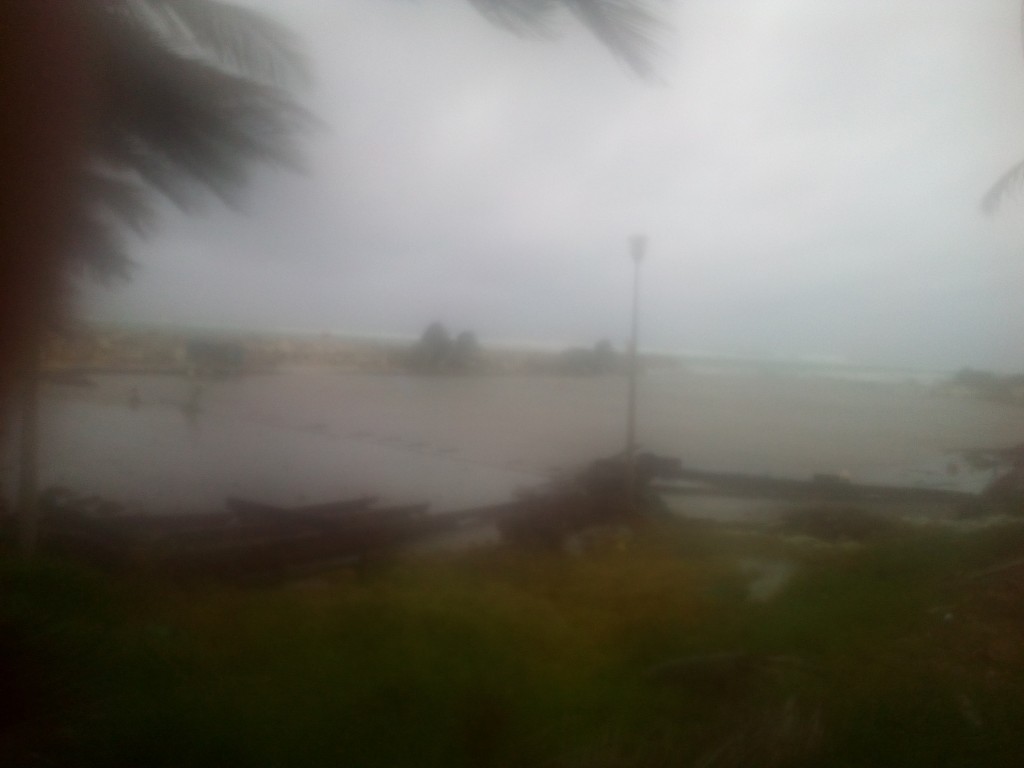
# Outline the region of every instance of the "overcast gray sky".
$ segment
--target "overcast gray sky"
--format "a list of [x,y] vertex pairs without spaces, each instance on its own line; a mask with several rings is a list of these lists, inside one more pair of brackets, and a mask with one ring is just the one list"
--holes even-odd
[[306,43],[315,81],[303,98],[327,126],[305,141],[309,174],[257,173],[241,216],[212,203],[201,217],[169,214],[159,235],[139,246],[133,281],[87,293],[87,314],[101,320],[415,335],[433,318],[492,339],[588,344],[604,336],[621,345],[627,327],[630,267],[626,237],[644,231],[651,241],[642,279],[645,348],[763,357],[825,358],[863,364],[1024,369],[1024,195],[990,218],[980,214],[979,200],[998,175],[1024,155],[1024,61],[1021,54],[1019,0],[677,0],[660,3],[672,27],[662,35],[658,83],[641,82],[568,18],[558,41],[525,40],[488,25],[465,0],[249,0],[293,28]]

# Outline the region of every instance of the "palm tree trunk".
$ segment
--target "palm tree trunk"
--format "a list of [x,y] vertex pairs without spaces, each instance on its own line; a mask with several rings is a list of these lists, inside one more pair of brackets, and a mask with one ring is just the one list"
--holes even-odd
[[17,394],[18,398],[19,422],[18,469],[16,507],[19,529],[19,545],[22,557],[31,558],[37,553],[39,528],[39,395],[41,375],[40,364],[41,351],[37,343],[32,343],[27,351]]

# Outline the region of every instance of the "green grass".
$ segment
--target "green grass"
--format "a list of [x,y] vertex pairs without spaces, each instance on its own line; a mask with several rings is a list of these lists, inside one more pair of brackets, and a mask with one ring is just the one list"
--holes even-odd
[[[1021,667],[1012,659],[996,663],[978,651],[994,632],[1020,630],[966,588],[963,575],[1024,553],[1024,527],[965,534],[905,531],[860,548],[818,547],[708,526],[660,523],[640,533],[624,547],[611,540],[578,557],[533,556],[498,550],[400,562],[366,580],[341,571],[317,582],[259,590],[109,577],[58,563],[0,565],[0,668],[14,684],[0,737],[0,764],[59,766],[643,766],[696,765],[963,766],[1016,765],[1024,749]],[[751,603],[736,559],[753,555],[791,560],[799,565],[790,584],[769,603]],[[738,652],[688,667],[682,678],[651,676],[652,668],[676,658]]]

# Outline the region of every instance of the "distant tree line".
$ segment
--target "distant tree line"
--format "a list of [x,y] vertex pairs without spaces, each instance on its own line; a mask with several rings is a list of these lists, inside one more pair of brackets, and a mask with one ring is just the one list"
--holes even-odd
[[470,331],[464,331],[453,337],[442,323],[433,322],[426,329],[419,340],[409,351],[407,363],[411,370],[423,373],[441,373],[462,374],[480,370],[482,366],[482,350],[476,335]]
[[[465,331],[453,336],[441,322],[433,322],[424,331],[421,336],[404,354],[404,366],[411,372],[437,374],[463,374],[481,371],[486,367],[481,346],[474,332]],[[610,341],[605,339],[597,342],[593,347],[571,347],[555,354],[547,353],[526,358],[511,370],[528,373],[582,376],[604,375],[625,372],[627,365],[626,357],[614,349]]]
[[956,387],[968,390],[972,394],[990,400],[1009,403],[1024,404],[1024,374],[999,375],[990,371],[973,369],[968,367],[960,370],[953,376],[950,383]]
[[200,373],[239,373],[243,371],[245,364],[245,349],[241,343],[232,341],[219,341],[203,339],[192,339],[185,344],[185,353],[189,367],[194,371]]
[[613,373],[625,370],[625,361],[609,341],[605,339],[598,342],[591,348],[581,347],[568,348],[547,364],[552,372],[571,375],[600,375]]

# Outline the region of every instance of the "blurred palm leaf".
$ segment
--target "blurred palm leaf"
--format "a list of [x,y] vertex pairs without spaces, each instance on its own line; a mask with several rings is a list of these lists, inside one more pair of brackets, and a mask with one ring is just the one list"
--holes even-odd
[[[1020,161],[1003,174],[988,191],[982,199],[982,210],[989,215],[995,213],[1006,199],[1018,192],[1024,182],[1024,161]],[[1021,4],[1020,30],[1021,42],[1024,43],[1024,0]]]
[[82,208],[70,221],[72,249],[88,272],[104,278],[127,273],[125,237],[115,230],[125,228],[143,236],[151,231],[155,220],[153,195],[162,195],[181,208],[190,210],[206,191],[231,204],[243,188],[252,165],[259,162],[294,167],[299,163],[293,138],[313,120],[297,103],[288,88],[307,74],[293,34],[259,13],[215,0],[82,0],[92,15],[100,92],[88,173],[83,174]]
[[[296,168],[298,160],[294,139],[313,118],[297,104],[290,88],[307,77],[306,66],[293,33],[258,12],[218,0],[79,0],[92,16],[98,52],[100,100],[90,162],[105,172],[85,176],[82,200],[89,210],[76,215],[71,223],[73,250],[82,254],[82,262],[102,277],[128,273],[124,239],[112,232],[100,237],[98,228],[124,226],[140,235],[150,232],[154,221],[152,195],[160,195],[187,211],[208,191],[230,205],[244,186],[250,169],[256,162]],[[634,72],[646,78],[652,74],[651,56],[660,22],[645,0],[469,0],[489,20],[520,35],[552,35],[554,18],[559,9],[570,13]],[[98,256],[103,247],[110,247],[109,257]]]
[[652,57],[657,33],[662,25],[652,11],[644,4],[630,0],[561,0],[573,13],[609,50],[621,59],[635,72],[645,78],[653,75]]
[[283,84],[305,78],[308,73],[297,37],[288,29],[258,12],[216,0],[141,0],[131,9],[141,22],[159,31],[168,43],[187,50],[202,49],[222,64],[232,67],[236,72]]
[[982,203],[982,208],[984,212],[991,214],[997,211],[1005,199],[1017,193],[1024,184],[1024,160],[1016,164],[1003,174],[984,196]]
[[553,13],[559,9],[566,10],[579,20],[594,36],[633,71],[642,77],[652,77],[654,70],[652,60],[655,52],[657,33],[665,26],[646,0],[470,0],[473,6],[491,21],[519,34],[547,36],[553,32]]
[[476,10],[488,20],[517,34],[529,36],[547,36],[553,33],[552,18],[553,12],[560,0],[469,0]]
[[150,201],[139,184],[133,178],[97,167],[85,171],[81,176],[79,193],[81,197],[95,201],[94,208],[97,216],[105,218],[124,226],[140,235],[148,235],[155,225],[155,212]]

